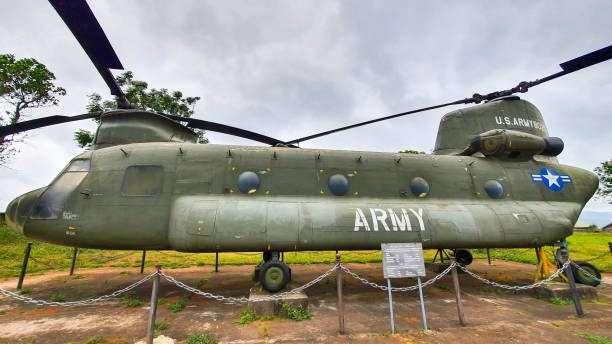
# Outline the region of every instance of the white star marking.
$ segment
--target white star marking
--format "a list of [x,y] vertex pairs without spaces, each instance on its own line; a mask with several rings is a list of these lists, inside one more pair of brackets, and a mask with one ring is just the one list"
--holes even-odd
[[556,186],[560,187],[560,185],[558,182],[559,175],[555,175],[551,174],[550,170],[547,170],[547,174],[546,175],[542,175],[542,177],[546,178],[548,181],[548,186],[556,185]]

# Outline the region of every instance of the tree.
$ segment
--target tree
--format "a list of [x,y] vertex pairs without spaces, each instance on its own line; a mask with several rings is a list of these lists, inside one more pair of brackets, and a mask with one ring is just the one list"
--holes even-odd
[[[200,100],[200,97],[183,97],[183,93],[179,91],[169,92],[166,88],[156,89],[148,89],[147,82],[134,80],[132,71],[127,71],[115,77],[117,83],[125,93],[127,100],[138,108],[155,112],[161,112],[175,116],[190,117],[194,114],[193,108],[196,102]],[[117,105],[117,99],[111,99],[103,100],[101,96],[96,93],[88,94],[89,102],[86,107],[88,112],[102,112],[116,109]],[[94,138],[92,132],[81,129],[74,133],[74,140],[82,147],[92,143]],[[204,130],[195,130],[199,143],[208,143],[208,139],[204,137]],[[95,120],[99,123],[99,118]]]
[[[24,116],[24,112],[28,109],[51,105],[57,105],[59,101],[59,96],[63,96],[67,93],[65,89],[54,84],[55,76],[42,64],[33,58],[25,58],[18,60],[11,54],[2,54],[0,58],[0,101],[10,108],[0,113],[0,125],[17,124]],[[13,145],[24,138],[14,135],[4,137],[0,137],[0,165],[4,165],[17,151]]]
[[594,170],[597,175],[598,175],[600,183],[597,191],[597,195],[604,199],[608,199],[611,204],[612,202],[612,159],[602,162],[600,166],[596,167]]

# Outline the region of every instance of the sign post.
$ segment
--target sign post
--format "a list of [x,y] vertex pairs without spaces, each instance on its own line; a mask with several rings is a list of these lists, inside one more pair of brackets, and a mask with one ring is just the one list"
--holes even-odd
[[391,323],[392,331],[394,332],[393,314],[391,294],[391,287],[390,278],[396,278],[417,277],[424,328],[427,331],[427,325],[420,277],[426,275],[425,270],[423,252],[421,243],[384,243],[380,245],[382,250],[384,276],[388,282]]

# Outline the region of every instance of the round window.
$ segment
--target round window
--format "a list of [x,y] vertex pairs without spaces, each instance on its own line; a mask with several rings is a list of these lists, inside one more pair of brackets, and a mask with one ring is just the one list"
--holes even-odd
[[260,184],[259,176],[255,172],[247,171],[240,174],[238,178],[238,182],[237,182],[239,190],[243,193],[251,194],[257,191]]
[[424,179],[420,177],[417,177],[413,178],[410,184],[410,188],[412,192],[415,196],[420,197],[422,198],[427,196],[429,194],[430,188],[428,182]]
[[330,177],[328,185],[329,190],[336,196],[340,196],[344,195],[348,191],[349,185],[348,179],[343,175],[339,174],[337,174]]
[[485,184],[484,186],[485,190],[490,197],[493,198],[500,198],[503,194],[503,187],[499,181],[495,180],[488,180]]

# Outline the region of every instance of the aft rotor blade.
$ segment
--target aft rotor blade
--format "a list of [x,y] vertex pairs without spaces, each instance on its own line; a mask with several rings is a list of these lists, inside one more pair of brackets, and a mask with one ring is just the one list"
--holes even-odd
[[112,94],[120,98],[119,104],[122,105],[125,96],[109,69],[124,69],[121,63],[102,28],[85,0],[48,0],[73,34],[92,62],[108,86]]
[[40,118],[21,122],[14,124],[4,126],[0,126],[0,138],[22,132],[43,127],[64,123],[99,117],[101,113],[89,113],[80,115],[72,116],[60,116],[58,115]]
[[284,142],[287,144],[297,143],[342,131],[374,123],[403,116],[416,113],[444,107],[450,105],[454,105],[474,103],[478,104],[483,101],[489,101],[498,98],[511,95],[518,92],[527,92],[529,88],[545,82],[596,64],[612,59],[612,45],[606,47],[560,64],[563,71],[553,74],[544,78],[529,82],[524,81],[512,89],[502,91],[498,91],[483,95],[476,93],[471,98],[467,98],[448,103],[428,107],[400,113],[363,122],[330,130],[316,134]]
[[316,138],[338,132],[362,126],[386,120],[403,116],[416,113],[435,109],[451,105],[465,104],[465,100],[458,100],[458,101],[427,107],[409,111],[396,114],[388,116],[382,117],[367,121],[354,124],[330,130],[316,134],[292,140],[284,142],[288,144],[298,143]]
[[170,115],[162,113],[159,114],[176,121],[186,123],[187,127],[217,132],[240,137],[275,146],[279,145],[297,148],[297,146],[289,145],[283,141],[260,134],[235,127],[213,122],[192,118],[183,117]]

